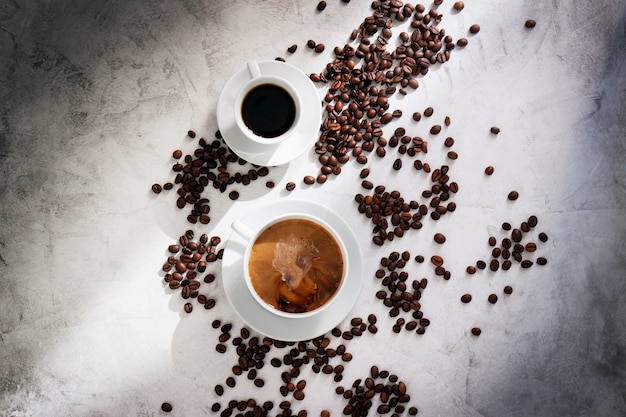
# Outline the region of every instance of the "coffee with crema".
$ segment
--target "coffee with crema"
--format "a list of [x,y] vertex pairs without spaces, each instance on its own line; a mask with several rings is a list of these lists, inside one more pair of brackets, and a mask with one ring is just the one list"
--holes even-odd
[[292,313],[300,313],[315,310],[329,301],[338,289],[342,281],[344,272],[344,261],[342,251],[338,243],[331,233],[322,226],[307,219],[294,218],[279,221],[271,225],[260,234],[252,245],[248,262],[248,270],[252,285],[255,291],[264,302],[279,310]]

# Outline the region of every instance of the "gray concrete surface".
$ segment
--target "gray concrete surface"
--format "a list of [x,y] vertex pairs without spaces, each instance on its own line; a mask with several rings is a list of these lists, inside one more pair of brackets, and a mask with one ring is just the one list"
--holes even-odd
[[[243,188],[238,202],[210,189],[211,223],[190,225],[175,205],[175,191],[154,196],[150,185],[171,180],[172,150],[179,148],[190,154],[198,144],[185,137],[188,128],[211,140],[217,128],[215,113],[220,87],[249,60],[283,57],[307,73],[320,72],[332,58],[332,46],[344,46],[350,34],[371,12],[369,1],[329,1],[325,11],[316,12],[316,2],[163,0],[117,1],[3,1],[0,12],[0,416],[157,416],[162,402],[171,401],[176,416],[218,415],[210,410],[215,401],[226,407],[230,399],[275,402],[271,415],[278,414],[280,371],[268,364],[260,372],[267,385],[258,390],[244,376],[219,399],[213,388],[224,383],[237,359],[232,346],[224,356],[214,351],[219,332],[210,326],[214,319],[232,323],[236,332],[244,325],[225,300],[218,263],[209,266],[219,279],[201,288],[217,300],[215,309],[182,313],[183,299],[163,287],[161,268],[168,246],[188,229],[228,239],[230,222],[265,202],[294,198],[317,200],[342,213],[361,241],[366,273],[359,302],[341,327],[347,330],[350,317],[377,314],[379,331],[348,341],[333,339],[333,345],[344,343],[353,354],[341,383],[305,368],[301,373],[308,381],[303,402],[290,399],[294,414],[303,409],[315,417],[324,408],[340,416],[347,401],[333,392],[335,387],[365,377],[372,364],[388,369],[407,383],[412,403],[422,416],[626,416],[626,247],[626,109],[626,5],[622,1],[532,2],[467,1],[463,12],[454,12],[450,0],[439,6],[446,32],[455,38],[468,37],[470,44],[420,79],[420,88],[391,103],[404,112],[401,119],[384,127],[388,138],[400,124],[413,134],[428,137],[427,127],[449,114],[452,122],[446,134],[454,137],[459,160],[449,162],[460,185],[455,212],[381,248],[371,245],[371,224],[355,210],[354,195],[361,192],[358,164],[347,163],[341,175],[320,186],[303,186],[302,177],[320,170],[313,151],[287,166],[271,168],[269,178],[277,183],[271,191],[260,181]],[[412,278],[429,278],[421,309],[432,322],[424,335],[392,331],[393,320],[374,296],[379,284],[373,276],[381,257],[393,250],[444,256],[452,277],[448,282],[434,275],[428,262],[406,266]],[[535,254],[548,258],[548,265],[466,275],[465,266],[489,257],[488,235],[500,235],[503,220],[517,224],[534,214],[540,221],[531,238],[543,230],[550,238]],[[372,180],[418,199],[428,182],[407,164],[398,174],[390,169],[394,157],[371,157]],[[431,139],[427,160],[434,166],[446,160],[440,137]],[[431,105],[436,110],[431,120],[411,121],[411,114]],[[309,38],[327,45],[326,51],[317,55],[305,47]],[[434,232],[446,233],[448,240],[442,247],[432,242]],[[468,291],[475,299],[466,306],[458,298]],[[472,23],[481,24],[481,32],[471,36],[467,31]],[[505,200],[513,188],[521,194],[515,203]],[[288,180],[299,185],[291,194],[283,191]],[[491,292],[501,296],[494,306],[485,301]],[[534,30],[524,29],[525,19],[537,20]],[[493,177],[482,174],[487,164],[496,167]],[[501,294],[504,284],[515,288],[510,297]],[[484,330],[479,338],[469,334],[474,325]],[[502,128],[498,137],[488,134],[491,125]],[[300,47],[292,56],[285,51],[293,43]],[[268,358],[286,353],[274,348]]]

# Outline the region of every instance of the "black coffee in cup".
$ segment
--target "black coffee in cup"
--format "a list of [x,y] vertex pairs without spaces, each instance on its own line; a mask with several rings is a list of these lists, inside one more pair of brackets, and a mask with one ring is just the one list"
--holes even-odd
[[255,135],[266,138],[275,138],[287,132],[294,123],[296,115],[296,107],[294,99],[288,91],[282,87],[271,83],[257,85],[247,93],[242,102],[241,111],[242,119],[245,124]]

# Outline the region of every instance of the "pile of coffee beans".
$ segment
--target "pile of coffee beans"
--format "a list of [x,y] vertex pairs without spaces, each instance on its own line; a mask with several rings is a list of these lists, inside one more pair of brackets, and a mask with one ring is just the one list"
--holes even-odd
[[389,316],[397,319],[392,328],[393,332],[409,331],[418,334],[424,334],[431,321],[422,314],[420,301],[423,291],[427,286],[428,282],[427,278],[410,280],[409,273],[404,268],[411,259],[410,251],[393,251],[387,257],[383,257],[380,262],[380,268],[375,272],[375,276],[380,282],[382,288],[375,293],[376,298],[387,308]]
[[[422,163],[420,159],[416,159],[415,168],[431,174],[432,186],[422,192],[422,198],[429,199],[428,204],[420,203],[414,198],[407,202],[398,190],[387,191],[384,185],[375,185],[367,179],[363,179],[361,185],[364,189],[373,190],[373,194],[366,195],[362,193],[355,194],[358,212],[370,219],[375,226],[372,230],[373,235],[372,242],[381,247],[384,243],[404,236],[406,231],[421,229],[423,219],[429,217],[433,220],[438,220],[447,213],[456,211],[456,203],[450,200],[451,196],[459,191],[458,183],[450,180],[449,172],[451,168],[447,165],[436,168],[431,172],[430,165]],[[362,170],[361,178],[366,178],[369,173],[369,169],[364,174]]]
[[[188,230],[178,238],[178,242],[170,245],[167,250],[169,254],[161,269],[164,273],[164,281],[170,289],[179,291],[182,298],[186,300],[194,299],[206,309],[212,309],[216,303],[215,299],[199,292],[202,282],[209,284],[215,281],[215,275],[211,273],[204,275],[209,265],[222,257],[223,249],[217,249],[222,240],[218,235],[210,238],[206,234],[202,234],[197,242],[193,240],[195,234],[193,230]],[[192,313],[193,305],[190,301],[184,304],[184,312]]]
[[[455,42],[450,35],[446,35],[445,29],[438,26],[443,16],[435,9],[428,9],[422,4],[413,5],[394,0],[390,1],[376,1],[372,3],[373,14],[367,17],[351,35],[353,43],[335,47],[333,51],[334,58],[320,74],[310,73],[311,80],[329,84],[329,90],[325,96],[326,112],[322,124],[320,137],[315,146],[324,175],[339,174],[341,166],[353,157],[361,164],[368,162],[366,154],[376,149],[376,156],[384,157],[385,147],[382,126],[403,115],[400,109],[390,110],[389,97],[396,93],[407,95],[407,88],[414,90],[419,87],[418,78],[427,74],[431,66],[448,62],[452,51],[458,46],[466,46],[467,40]],[[410,32],[401,32],[398,36],[400,44],[391,50],[387,49],[393,34],[392,30],[396,22],[404,22],[410,20]],[[431,133],[437,134],[441,127],[432,126]]]
[[[513,227],[510,222],[503,222],[501,226],[501,238],[494,236],[488,237],[488,245],[492,248],[490,257],[487,261],[480,259],[476,261],[475,265],[468,265],[465,271],[469,274],[474,274],[479,270],[483,270],[487,268],[494,272],[499,270],[508,271],[513,265],[517,264],[522,268],[526,269],[532,267],[535,262],[539,265],[547,265],[547,258],[542,256],[534,257],[538,247],[538,243],[531,239],[529,234],[538,225],[538,219],[536,215],[531,215],[517,227]],[[546,242],[549,238],[545,232],[540,232],[537,237],[540,243]]]
[[[240,168],[250,164],[244,159],[239,157],[225,144],[219,131],[217,131],[214,140],[210,142],[201,137],[198,143],[199,147],[194,150],[192,154],[188,154],[183,157],[183,151],[178,149],[172,152],[172,156],[176,161],[171,168],[175,176],[174,180],[163,184],[156,183],[152,185],[152,191],[157,194],[177,187],[177,195],[176,206],[181,210],[188,206],[192,206],[186,220],[192,224],[208,224],[211,219],[209,215],[211,208],[209,199],[202,194],[210,186],[223,194],[231,185],[241,185],[246,186],[260,178],[269,175],[269,167],[259,167],[254,165],[246,171]],[[229,198],[235,200],[239,198],[239,192],[235,190],[229,193]],[[196,132],[189,129],[187,136],[191,139],[196,139]]]
[[342,411],[343,415],[358,417],[367,415],[377,401],[376,414],[383,415],[390,413],[396,417],[406,411],[410,415],[416,415],[418,411],[417,407],[408,405],[411,400],[406,383],[400,380],[397,375],[393,374],[386,370],[380,370],[379,367],[374,365],[370,369],[368,377],[356,379],[350,388],[339,386],[335,389],[336,394],[340,395],[348,401]]

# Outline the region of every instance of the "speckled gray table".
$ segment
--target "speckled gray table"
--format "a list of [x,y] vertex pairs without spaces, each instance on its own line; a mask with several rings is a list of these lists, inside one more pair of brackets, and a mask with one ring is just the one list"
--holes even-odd
[[[620,1],[536,2],[467,1],[461,13],[447,0],[437,8],[444,17],[438,26],[455,39],[467,37],[469,44],[419,78],[420,88],[390,98],[391,108],[404,110],[402,117],[383,127],[388,138],[398,126],[429,141],[429,153],[420,157],[434,167],[446,163],[460,190],[453,197],[457,210],[381,247],[371,244],[372,223],[358,212],[354,196],[364,192],[354,159],[323,185],[306,186],[301,179],[320,170],[313,150],[287,166],[271,168],[268,176],[246,187],[232,185],[241,195],[236,202],[213,188],[205,191],[211,203],[211,222],[191,225],[175,204],[175,190],[154,195],[150,185],[173,180],[171,151],[194,152],[200,136],[212,140],[217,129],[215,111],[221,86],[248,61],[283,57],[306,73],[320,73],[370,12],[370,2],[332,0],[321,13],[311,1],[61,1],[33,2],[7,0],[0,7],[0,414],[7,416],[157,416],[165,400],[174,406],[171,416],[219,415],[231,400],[273,401],[276,416],[280,401],[290,401],[292,412],[341,414],[348,401],[334,391],[366,376],[372,364],[388,370],[406,383],[411,403],[423,416],[618,416],[626,414],[626,265],[624,239],[626,235],[626,108],[626,4]],[[273,368],[269,361],[288,352],[273,346],[259,375],[266,383],[260,390],[244,375],[236,378],[237,386],[218,398],[213,388],[227,379],[238,359],[231,339],[225,354],[215,352],[219,331],[210,326],[214,320],[232,324],[234,335],[244,326],[225,299],[218,262],[208,266],[217,279],[199,289],[217,302],[209,311],[196,304],[192,314],[184,314],[181,293],[164,288],[162,268],[168,246],[188,229],[228,239],[229,224],[265,202],[296,198],[317,201],[342,214],[362,243],[364,262],[363,288],[357,304],[339,328],[349,331],[351,318],[376,313],[378,330],[347,341],[330,335],[332,347],[343,343],[354,358],[345,364],[341,383],[304,365],[299,378],[308,380],[302,401],[280,395],[281,373],[290,367]],[[428,278],[420,309],[431,322],[424,334],[392,331],[395,319],[375,296],[381,284],[374,276],[381,258],[393,251],[425,256],[425,263],[409,262],[405,268],[412,279]],[[488,236],[503,238],[502,221],[517,225],[536,214],[539,223],[527,236],[539,246],[531,258],[546,257],[548,265],[466,274],[466,266],[491,256]],[[370,181],[400,190],[407,198],[429,203],[420,193],[431,185],[428,175],[415,171],[407,154],[401,171],[392,171],[393,148],[384,159],[369,155]],[[430,257],[443,256],[450,280],[435,274]],[[444,137],[454,137],[458,160],[447,160]],[[429,136],[429,126],[442,123],[447,115],[451,122],[438,137]],[[435,113],[415,123],[410,115],[432,105]],[[309,38],[327,46],[319,55],[305,46]],[[432,242],[437,231],[448,236],[443,246]],[[506,200],[511,189],[520,192],[517,201]],[[468,305],[458,299],[467,292],[474,297]],[[284,190],[289,180],[298,185],[291,194]],[[528,18],[538,22],[533,30],[523,27]],[[478,34],[467,33],[474,22],[482,27]],[[492,292],[500,297],[496,305],[486,302]],[[193,141],[185,136],[190,128],[199,134]],[[496,171],[489,177],[482,171],[490,164]],[[470,333],[473,326],[483,329],[479,338]],[[540,231],[549,235],[546,243],[538,241]],[[505,285],[513,286],[513,294],[502,294]],[[299,45],[295,54],[286,53],[291,44]],[[501,129],[497,136],[488,131],[493,125]],[[329,86],[319,84],[320,99]],[[396,23],[394,37],[404,29]],[[210,411],[217,401],[222,411]]]

